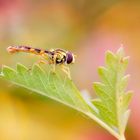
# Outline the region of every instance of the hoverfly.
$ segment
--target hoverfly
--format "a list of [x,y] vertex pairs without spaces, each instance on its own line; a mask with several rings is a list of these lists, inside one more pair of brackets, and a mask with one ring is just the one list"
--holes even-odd
[[56,65],[60,65],[62,69],[68,76],[70,79],[70,72],[69,67],[66,66],[69,64],[71,64],[75,62],[75,55],[72,53],[68,51],[66,51],[62,49],[57,49],[45,50],[37,48],[33,48],[28,46],[9,46],[7,49],[8,52],[12,54],[19,52],[23,52],[30,53],[41,56],[41,61],[40,59],[38,63],[40,63],[51,64],[53,67],[53,72],[55,72],[55,67]]

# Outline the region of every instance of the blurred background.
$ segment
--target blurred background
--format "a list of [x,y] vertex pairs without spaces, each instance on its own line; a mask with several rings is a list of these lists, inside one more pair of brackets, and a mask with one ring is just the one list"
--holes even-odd
[[[61,0],[0,0],[0,64],[3,64],[14,67],[18,61],[30,67],[38,59],[33,56],[26,54],[9,55],[6,51],[6,48],[10,45],[27,45],[35,47],[47,49],[54,48],[61,48],[74,52],[77,56],[75,65],[71,65],[72,78],[80,90],[88,90],[94,98],[95,95],[92,89],[92,83],[99,80],[97,73],[97,67],[104,64],[104,54],[106,50],[116,51],[123,43],[126,54],[131,57],[127,73],[131,74],[131,77],[128,88],[134,90],[134,95],[130,107],[132,110],[128,126],[126,132],[126,136],[127,140],[135,139],[136,140],[140,140],[140,127],[139,123],[140,117],[140,66],[140,0]],[[14,86],[0,79],[0,140],[94,140],[115,140],[115,138],[97,124],[88,118],[77,112],[56,102],[46,98],[46,99],[27,90],[19,87]]]

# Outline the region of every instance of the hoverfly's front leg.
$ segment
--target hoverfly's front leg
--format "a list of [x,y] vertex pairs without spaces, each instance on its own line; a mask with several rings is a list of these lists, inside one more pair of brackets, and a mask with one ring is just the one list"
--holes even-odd
[[61,65],[62,70],[65,74],[66,72],[66,74],[70,80],[71,78],[70,70],[68,66]]
[[52,64],[52,73],[55,73],[56,68],[56,64]]
[[55,73],[56,67],[56,61],[57,55],[53,55],[53,57],[51,61],[48,63],[52,65],[52,73]]

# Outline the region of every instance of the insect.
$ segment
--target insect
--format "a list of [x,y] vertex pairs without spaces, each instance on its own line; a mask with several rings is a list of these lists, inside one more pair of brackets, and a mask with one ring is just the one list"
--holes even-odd
[[68,51],[66,51],[62,49],[57,49],[45,50],[37,48],[33,48],[28,46],[9,46],[7,49],[8,52],[12,54],[19,52],[23,52],[30,53],[37,55],[39,55],[41,59],[40,59],[38,63],[40,63],[51,64],[53,67],[53,72],[55,72],[55,67],[56,65],[60,65],[63,71],[67,74],[70,79],[70,76],[71,78],[70,73],[69,67],[66,66],[69,64],[71,64],[75,62],[75,55],[72,53]]

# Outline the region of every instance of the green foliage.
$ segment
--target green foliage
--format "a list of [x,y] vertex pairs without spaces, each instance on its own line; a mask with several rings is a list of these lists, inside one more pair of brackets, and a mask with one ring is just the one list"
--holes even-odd
[[93,86],[94,86],[94,89],[99,99],[98,100],[96,99],[91,102],[98,108],[99,112],[99,117],[106,123],[111,127],[116,129],[120,135],[123,135],[125,130],[130,111],[129,109],[128,111],[128,107],[132,94],[131,92],[127,92],[125,91],[127,84],[127,82],[129,75],[124,76],[125,70],[127,66],[128,62],[128,57],[124,57],[124,53],[122,47],[121,50],[120,48],[116,54],[114,54],[109,51],[106,54],[106,66],[104,67],[100,67],[98,70],[99,75],[101,79],[101,83],[95,82]]
[[17,69],[15,70],[10,68],[6,66],[3,66],[2,75],[8,80],[9,80],[15,84],[26,88],[42,95],[50,98],[60,102],[64,104],[77,109],[78,110],[84,111],[88,110],[88,106],[85,103],[80,93],[75,86],[72,81],[69,78],[65,77],[64,79],[60,72],[58,71],[55,73],[50,72],[52,71],[44,71],[40,66],[36,65],[33,66],[32,70],[30,70],[26,67],[21,64],[17,64]]
[[128,76],[124,76],[125,70],[128,63],[128,57],[124,57],[123,49],[119,49],[116,55],[109,51],[106,54],[106,67],[100,67],[98,71],[101,79],[101,83],[95,82],[93,86],[98,98],[96,99],[84,98],[80,92],[76,87],[73,82],[58,69],[55,74],[51,72],[49,68],[44,69],[37,65],[34,65],[31,71],[26,67],[21,64],[17,64],[17,69],[15,70],[7,66],[3,66],[2,73],[1,71],[1,76],[7,80],[8,80],[15,84],[28,89],[37,93],[55,100],[68,106],[88,116],[94,120],[107,130],[113,135],[120,140],[125,140],[124,133],[127,123],[130,111],[128,110],[128,106],[132,95],[131,92],[127,92],[125,91],[127,84]]

